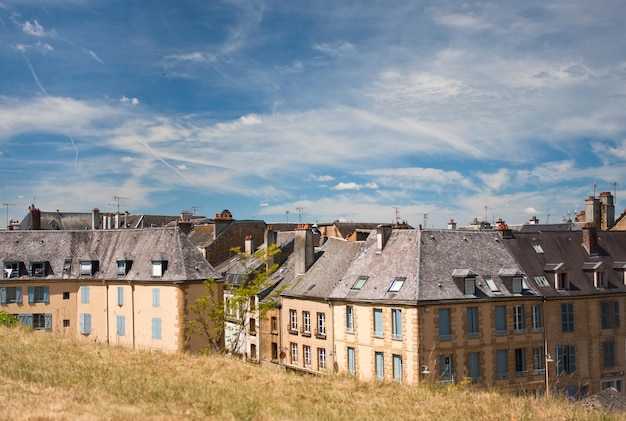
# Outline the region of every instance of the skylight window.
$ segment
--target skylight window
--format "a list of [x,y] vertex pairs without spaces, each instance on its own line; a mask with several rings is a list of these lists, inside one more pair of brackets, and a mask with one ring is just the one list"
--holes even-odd
[[544,251],[540,244],[534,243],[533,242],[532,246],[538,255],[539,254],[543,254],[544,252]]
[[367,276],[360,276],[350,289],[355,290],[360,290],[364,285],[367,281],[369,277]]
[[484,278],[490,290],[495,293],[500,293],[500,291],[499,289],[493,280],[492,277],[488,276]]
[[400,290],[404,283],[406,279],[405,277],[398,277],[393,280],[393,281],[388,291],[391,292],[397,292]]
[[532,279],[534,279],[538,286],[544,287],[548,287],[549,285],[549,284],[546,277],[544,276],[536,276]]

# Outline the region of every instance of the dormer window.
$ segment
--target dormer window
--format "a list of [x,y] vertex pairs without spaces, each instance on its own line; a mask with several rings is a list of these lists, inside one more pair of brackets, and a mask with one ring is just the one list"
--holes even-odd
[[31,262],[30,265],[30,276],[33,277],[44,277],[47,275],[46,272],[46,262]]
[[464,294],[469,295],[474,295],[476,291],[476,285],[475,278],[473,277],[466,277],[464,280]]
[[164,272],[165,272],[167,264],[167,261],[159,260],[153,260],[152,263],[152,270],[151,275],[154,277],[162,277]]
[[72,264],[72,260],[70,259],[65,259],[63,269],[63,273],[67,275],[71,274]]
[[96,270],[97,262],[93,261],[80,261],[80,275],[83,276],[93,276]]
[[512,293],[515,294],[521,294],[523,291],[524,287],[523,282],[523,278],[521,277],[513,277],[512,280]]
[[558,290],[567,290],[570,288],[567,270],[567,268],[563,262],[558,263],[549,263],[544,266],[544,272],[553,272],[554,288]]
[[351,289],[354,290],[359,290],[364,286],[367,281],[369,277],[367,276],[359,276],[359,277],[356,281],[352,286]]
[[594,262],[585,262],[583,265],[583,270],[588,271],[593,271],[593,279],[595,288],[608,288],[608,279],[607,274],[604,263],[600,261]]
[[469,269],[454,269],[452,272],[452,276],[455,280],[456,285],[462,290],[465,295],[475,295],[476,291],[476,281],[475,281],[477,274]]
[[626,286],[626,262],[620,262],[616,261],[613,265],[613,268],[618,271],[621,271],[622,273],[624,283]]
[[565,290],[569,289],[569,283],[568,276],[567,272],[556,272],[555,275],[555,286],[557,290]]
[[20,276],[20,262],[17,262],[5,261],[3,267],[4,268],[3,273],[3,277],[6,278],[15,278]]
[[116,269],[116,275],[120,277],[125,276],[126,276],[130,269],[131,263],[129,260],[117,260]]

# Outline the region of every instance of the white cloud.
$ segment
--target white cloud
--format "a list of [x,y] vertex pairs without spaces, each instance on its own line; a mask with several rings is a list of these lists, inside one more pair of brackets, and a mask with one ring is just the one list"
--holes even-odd
[[37,20],[33,20],[32,22],[27,21],[22,24],[22,31],[26,33],[31,35],[40,37],[45,35],[45,32],[43,27]]
[[356,51],[355,46],[351,43],[347,41],[339,41],[332,43],[317,43],[313,45],[313,49],[335,58],[339,58],[347,56],[352,54]]
[[340,183],[333,187],[332,189],[337,190],[358,190],[366,188],[369,189],[376,189],[379,187],[374,183],[370,183],[360,184],[353,182],[343,183],[345,182],[340,182]]
[[139,100],[136,98],[129,98],[125,96],[121,96],[123,97],[120,97],[120,102],[123,103],[129,103],[135,106],[139,104]]
[[329,175],[318,175],[312,174],[310,175],[309,175],[308,179],[311,180],[318,182],[324,182],[331,181],[335,179],[333,176]]

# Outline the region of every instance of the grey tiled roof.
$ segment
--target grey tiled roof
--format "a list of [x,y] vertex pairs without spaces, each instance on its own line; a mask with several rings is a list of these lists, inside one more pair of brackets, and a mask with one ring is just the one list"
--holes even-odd
[[[97,261],[97,271],[87,279],[111,280],[118,279],[137,281],[200,281],[210,278],[221,279],[221,277],[211,266],[178,228],[156,228],[150,229],[35,231],[8,231],[0,232],[0,262],[23,262],[27,270],[30,262],[48,262],[47,279],[79,279],[79,263],[81,259]],[[162,276],[157,278],[151,276],[152,263],[154,259],[167,260],[166,269]],[[117,260],[128,260],[132,262],[129,272],[124,277],[116,275]],[[63,272],[66,259],[71,259],[72,263],[70,273]],[[20,279],[30,279],[29,274],[25,273]]]
[[[324,299],[328,297],[339,282],[342,276],[355,256],[359,251],[364,243],[360,242],[351,242],[335,238],[330,238],[315,252],[316,260],[305,274],[296,275],[292,281],[288,282],[289,286],[281,295],[287,296],[308,297],[320,299]],[[294,250],[288,261],[293,261],[296,257],[298,250]]]

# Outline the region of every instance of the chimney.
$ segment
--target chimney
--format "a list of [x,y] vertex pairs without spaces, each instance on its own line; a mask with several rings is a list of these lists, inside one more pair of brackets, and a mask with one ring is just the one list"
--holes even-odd
[[[268,225],[265,232],[264,236],[264,240],[266,248],[267,249],[273,245],[277,245],[277,232],[274,230],[272,225]],[[269,268],[270,267],[275,263],[274,258],[274,256],[269,256],[267,264]]]
[[497,226],[496,228],[499,235],[502,239],[508,239],[513,238],[512,230],[509,227],[502,218],[499,218],[497,222]]
[[92,211],[92,230],[95,230],[100,229],[101,224],[100,213],[99,209],[95,207]]
[[187,220],[180,220],[176,222],[182,232],[186,235],[191,231],[193,227],[193,223],[191,221]]
[[585,200],[585,220],[584,222],[588,223],[592,223],[595,227],[599,227],[601,218],[600,205],[600,201],[593,196],[589,196],[589,198]]
[[246,237],[245,235],[244,246],[244,250],[247,255],[251,255],[255,252],[254,251],[253,239],[251,235],[247,235]]
[[33,204],[29,207],[30,215],[29,213],[30,221],[30,229],[33,230],[41,230],[41,211]]
[[612,227],[615,221],[615,213],[614,198],[610,192],[602,192],[599,197],[600,201],[601,215],[601,221],[600,230],[607,230]]
[[226,209],[220,213],[216,213],[213,219],[214,227],[214,239],[218,237],[233,221],[232,213]]
[[295,269],[296,275],[304,274],[314,262],[314,245],[312,229],[309,224],[300,224],[297,226],[294,246],[295,262]]
[[529,224],[534,225],[539,224],[539,220],[536,216],[532,216],[529,222]]
[[457,226],[456,221],[455,223],[454,219],[450,219],[449,223],[448,224],[448,229],[451,230],[456,230]]
[[382,224],[377,226],[377,248],[376,250],[378,254],[383,250],[392,232],[392,226],[387,224],[383,225]]
[[590,256],[598,256],[598,229],[594,224],[587,222],[583,227],[582,233],[583,237],[583,245],[586,250]]

